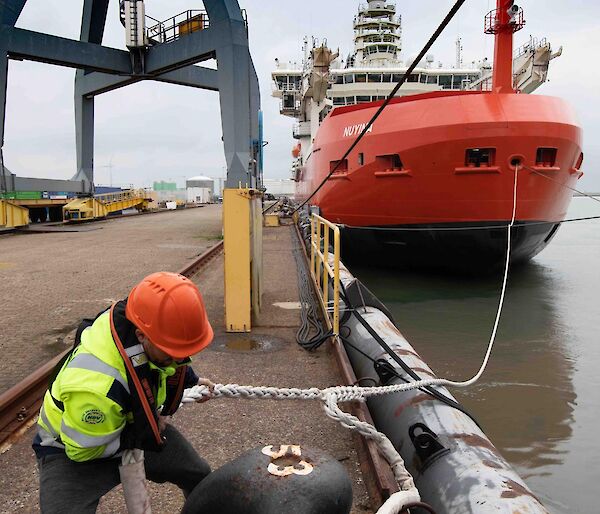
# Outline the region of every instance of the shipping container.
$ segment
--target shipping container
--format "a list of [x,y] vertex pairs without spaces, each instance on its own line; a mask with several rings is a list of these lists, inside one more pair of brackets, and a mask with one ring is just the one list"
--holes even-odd
[[21,200],[35,200],[42,199],[42,192],[30,191],[15,191],[10,192],[0,193],[0,197],[4,199]]

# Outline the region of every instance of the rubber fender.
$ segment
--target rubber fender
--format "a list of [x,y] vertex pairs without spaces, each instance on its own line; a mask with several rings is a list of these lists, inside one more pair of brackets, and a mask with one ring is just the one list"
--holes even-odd
[[252,449],[208,475],[189,495],[181,514],[279,514],[283,513],[306,514],[349,514],[352,503],[352,485],[346,469],[335,459],[319,450],[296,445],[275,445]]

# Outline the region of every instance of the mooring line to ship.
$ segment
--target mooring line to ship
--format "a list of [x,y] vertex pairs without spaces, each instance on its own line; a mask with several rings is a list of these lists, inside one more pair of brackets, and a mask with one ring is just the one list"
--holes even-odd
[[524,169],[526,169],[531,172],[536,174],[546,179],[556,183],[568,189],[581,195],[591,199],[599,203],[600,203],[600,199],[597,198],[591,195],[570,186],[551,177],[550,177],[543,173],[529,166],[522,165]]
[[[507,243],[506,260],[502,288],[493,329],[483,362],[477,373],[470,379],[462,382],[439,378],[423,379],[407,383],[373,387],[347,386],[337,386],[324,389],[314,388],[305,389],[295,388],[281,388],[265,386],[246,386],[235,384],[216,384],[212,390],[205,386],[198,385],[185,390],[182,403],[198,402],[200,400],[225,397],[230,398],[288,400],[322,400],[326,415],[348,429],[356,431],[365,437],[374,441],[392,469],[400,490],[392,494],[378,510],[378,514],[398,514],[408,506],[421,501],[420,494],[411,475],[406,468],[403,458],[386,435],[380,432],[372,425],[340,409],[338,402],[366,401],[368,398],[434,386],[467,387],[478,381],[486,369],[494,344],[503,308],[508,277],[511,249],[511,233],[516,219],[518,176],[519,167],[517,166],[514,173],[513,204],[511,221],[507,228]],[[139,450],[126,450],[122,457],[122,467],[136,466],[141,477],[143,473],[143,452]],[[144,486],[134,491],[139,494],[135,514],[147,512],[146,507],[150,503]]]
[[[311,293],[310,280],[305,267],[299,256],[300,250],[297,242],[294,251],[298,272],[298,288],[300,293],[301,311],[301,324],[296,336],[297,344],[307,351],[315,351],[334,335],[331,330],[325,330],[314,307],[314,300]],[[414,380],[418,381],[422,378],[392,350],[383,339],[379,336],[359,313],[356,308],[351,308],[345,285],[340,281],[340,297],[347,307],[343,309],[344,317],[352,312],[356,318],[371,335],[388,355]],[[400,374],[384,359],[377,360],[359,349],[348,340],[349,335],[339,335],[340,340],[361,354],[373,363],[376,372],[383,371],[407,383],[411,381]],[[483,430],[480,424],[473,414],[456,401],[433,388],[424,387],[419,390],[450,407],[460,411],[471,419],[477,426]],[[362,303],[366,310],[364,299],[361,294]],[[350,327],[344,326],[344,328],[350,331]]]
[[[296,341],[302,348],[308,351],[315,351],[334,335],[331,330],[325,330],[314,307],[314,300],[312,296],[309,276],[299,256],[300,250],[297,242],[293,252],[296,260],[298,272],[298,289],[300,293],[301,313],[301,324],[296,335]],[[344,308],[343,313],[353,313],[358,320],[378,343],[382,348],[412,379],[417,381],[421,379],[387,344],[368,324],[355,308]],[[461,404],[437,390],[429,387],[424,387],[419,390],[450,407],[458,410],[469,417],[478,427],[482,428],[477,419],[465,408]],[[381,370],[385,365],[385,372],[407,383],[411,381],[397,372],[388,362],[383,359],[376,360],[356,347],[349,341],[347,336],[340,334],[339,338],[346,345],[351,347],[373,362],[376,371]],[[340,282],[340,296],[344,303],[349,307],[348,295],[344,284]],[[341,327],[349,330],[349,327]]]
[[457,0],[455,4],[435,31],[421,51],[413,61],[407,70],[376,112],[370,120],[365,126],[360,134],[333,168],[314,191],[294,210],[294,213],[301,209],[325,184],[330,177],[334,174],[342,163],[370,129],[376,120],[395,96],[398,91],[421,61],[443,31],[454,17],[466,0]]
[[268,399],[277,400],[322,400],[326,415],[345,427],[358,432],[365,437],[374,440],[391,467],[400,488],[399,492],[392,494],[379,510],[379,513],[397,514],[409,504],[420,500],[420,495],[415,485],[413,477],[408,471],[401,456],[386,435],[378,431],[375,427],[340,409],[338,402],[364,401],[368,398],[433,386],[467,387],[472,385],[480,379],[488,364],[495,341],[504,303],[509,271],[511,248],[511,233],[516,219],[518,178],[519,166],[514,171],[513,201],[511,221],[507,227],[507,243],[506,260],[501,293],[494,324],[483,362],[476,374],[466,381],[458,381],[436,378],[426,379],[400,384],[372,387],[348,386],[337,386],[324,389],[314,388],[305,389],[295,388],[282,388],[263,386],[246,386],[235,384],[216,384],[211,392],[207,386],[195,386],[185,391],[182,403],[196,402],[203,399],[220,398]]

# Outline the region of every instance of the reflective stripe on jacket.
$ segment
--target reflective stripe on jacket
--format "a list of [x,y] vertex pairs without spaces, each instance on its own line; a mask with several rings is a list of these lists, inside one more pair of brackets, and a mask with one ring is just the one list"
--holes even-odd
[[[131,410],[131,393],[124,362],[111,335],[110,312],[106,311],[96,319],[92,326],[85,329],[81,336],[81,343],[65,363],[53,383],[50,390],[46,392],[38,421],[40,446],[63,448],[69,458],[75,461],[84,461],[115,456],[119,452],[121,435],[127,424],[134,422]],[[175,364],[163,369],[148,363],[158,373],[155,395],[157,408],[164,404],[166,396],[166,379],[177,371]]]

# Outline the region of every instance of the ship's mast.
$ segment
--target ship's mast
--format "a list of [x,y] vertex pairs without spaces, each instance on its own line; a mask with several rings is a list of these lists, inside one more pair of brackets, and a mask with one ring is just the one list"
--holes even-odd
[[461,37],[459,36],[456,41],[456,68],[462,68],[462,50],[463,50]]
[[486,33],[495,35],[494,67],[493,76],[493,91],[497,93],[514,93],[513,76],[513,33],[523,28],[525,23],[523,19],[523,11],[519,6],[515,5],[514,0],[497,0],[497,8],[486,15],[485,22],[485,31]]
[[401,50],[401,16],[396,14],[396,6],[394,2],[383,0],[369,0],[367,4],[359,6],[359,11],[354,20],[354,43],[355,47],[354,56],[355,66],[365,63],[375,63],[387,61],[397,61]]

